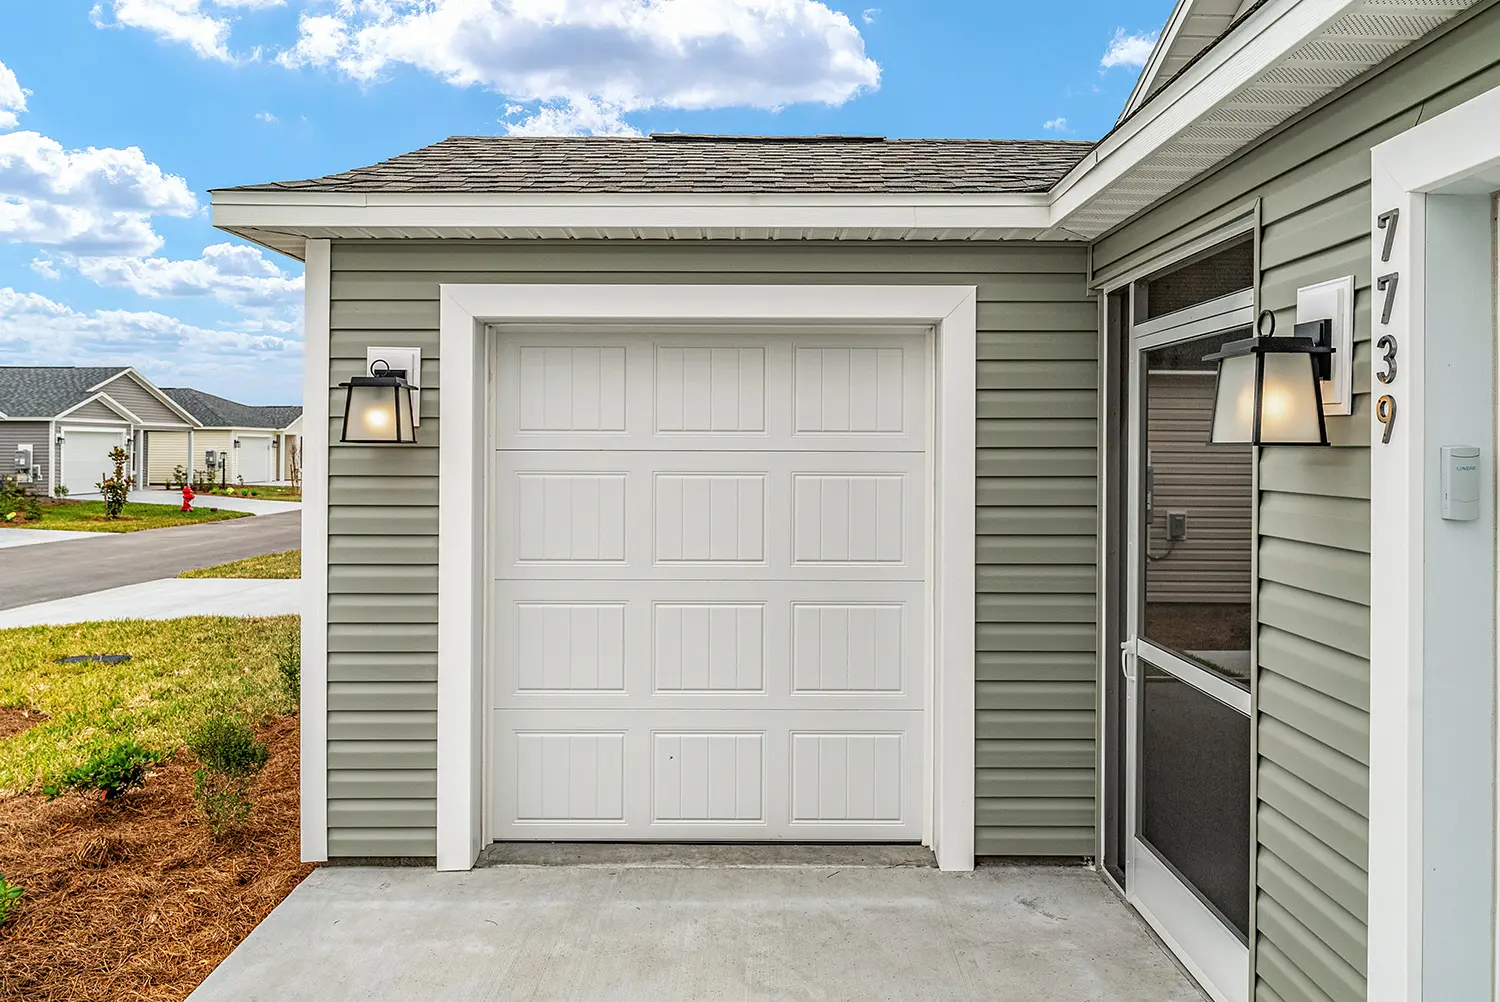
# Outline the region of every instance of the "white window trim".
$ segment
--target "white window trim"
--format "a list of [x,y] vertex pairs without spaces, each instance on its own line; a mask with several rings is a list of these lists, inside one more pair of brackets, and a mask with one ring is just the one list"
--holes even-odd
[[[1401,277],[1389,325],[1379,324],[1383,294],[1376,295],[1374,337],[1391,330],[1400,338],[1398,419],[1389,444],[1381,444],[1383,429],[1371,409],[1371,652],[1368,981],[1370,1002],[1422,998],[1423,771],[1422,682],[1424,664],[1424,500],[1429,486],[1424,477],[1424,460],[1437,443],[1428,443],[1424,425],[1426,313],[1426,194],[1500,167],[1500,91],[1499,87],[1412,128],[1372,149],[1371,275],[1399,272]],[[1389,261],[1381,261],[1385,233],[1376,225],[1379,213],[1399,208],[1399,224]]]
[[[527,322],[699,322],[930,325],[936,328],[936,449],[934,455],[934,628],[929,659],[935,673],[933,697],[926,710],[933,753],[925,764],[932,824],[930,842],[942,870],[967,871],[973,869],[975,822],[975,611],[976,290],[973,286],[563,285],[444,285],[440,289],[440,380],[443,418],[439,436],[439,539],[437,865],[442,870],[469,870],[483,848],[484,718],[484,539],[487,366],[486,324]],[[309,357],[318,357],[318,346],[309,341]]]
[[[328,751],[327,747],[328,603],[328,505],[330,362],[329,348],[331,255],[329,239],[307,240],[305,277],[304,414],[308,419],[303,458],[300,743],[301,860],[318,863],[328,858]],[[192,432],[189,428],[189,471],[194,465]]]

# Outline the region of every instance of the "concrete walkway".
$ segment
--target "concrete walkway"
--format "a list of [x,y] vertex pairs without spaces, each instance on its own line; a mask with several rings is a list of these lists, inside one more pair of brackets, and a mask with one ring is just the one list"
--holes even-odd
[[[172,577],[184,570],[202,568],[249,557],[295,549],[301,545],[301,518],[298,510],[279,514],[128,533],[88,533],[86,538],[51,539],[8,550],[0,560],[0,610],[87,594],[121,586]],[[62,535],[48,530],[4,529],[0,533],[25,533],[48,537]]]
[[988,1002],[1203,1002],[1203,996],[1095,873],[1081,868],[984,867],[972,874],[945,874],[928,868],[859,866],[725,867],[502,866],[455,874],[419,869],[324,867],[311,874],[189,997],[194,1002],[385,1000],[972,1000]]
[[5,549],[63,541],[73,539],[86,539],[95,538],[107,534],[78,531],[31,529],[0,529],[0,549]]
[[[301,503],[235,496],[198,495],[193,502],[194,509],[219,508],[225,510],[246,512],[258,515],[275,514],[300,511]],[[170,505],[181,507],[181,492],[154,488],[132,491],[129,498],[132,502]]]
[[104,590],[0,611],[0,629],[44,625],[61,625],[102,620],[148,619],[157,620],[197,616],[265,617],[301,613],[301,580],[249,579],[182,579],[172,578]]

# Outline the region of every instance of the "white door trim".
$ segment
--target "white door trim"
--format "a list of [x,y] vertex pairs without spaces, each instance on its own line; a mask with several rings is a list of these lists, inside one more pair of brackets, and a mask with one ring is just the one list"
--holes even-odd
[[[1427,304],[1439,275],[1427,273],[1427,195],[1457,184],[1476,192],[1484,189],[1480,176],[1500,171],[1500,91],[1498,87],[1372,148],[1371,276],[1400,273],[1388,323],[1381,323],[1384,293],[1375,291],[1372,339],[1391,332],[1399,341],[1398,376],[1392,384],[1373,383],[1375,395],[1390,393],[1397,400],[1397,419],[1388,444],[1382,444],[1384,429],[1371,406],[1371,652],[1368,981],[1370,1002],[1391,1002],[1422,998],[1423,860],[1423,702],[1425,582],[1430,571],[1425,562],[1424,531],[1431,485],[1426,462],[1439,443],[1428,441],[1424,419],[1426,379]],[[1379,226],[1382,213],[1400,210],[1388,260],[1384,259],[1386,228]]]
[[485,326],[490,323],[619,321],[636,324],[686,322],[932,325],[936,330],[936,446],[932,459],[936,496],[933,511],[933,698],[927,710],[933,755],[924,765],[932,825],[930,842],[942,870],[973,869],[975,813],[975,654],[974,641],[976,370],[976,289],[971,286],[583,285],[443,285],[440,290],[440,377],[442,412],[439,436],[439,540],[437,866],[444,870],[470,869],[483,846],[484,642],[485,509],[487,353]]
[[[330,348],[330,295],[331,261],[330,240],[307,240],[305,279],[304,392],[305,418],[302,521],[301,657],[300,702],[300,772],[301,860],[318,863],[328,858],[328,727],[327,714],[328,638],[329,472]],[[194,429],[188,428],[188,469],[191,478],[195,464]]]

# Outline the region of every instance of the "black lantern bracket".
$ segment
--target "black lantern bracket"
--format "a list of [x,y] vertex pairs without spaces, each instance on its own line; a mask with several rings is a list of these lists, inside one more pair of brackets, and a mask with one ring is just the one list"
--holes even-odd
[[420,427],[421,349],[414,347],[371,346],[367,348],[366,356],[367,368],[366,374],[370,376],[402,375],[410,388],[413,427]]

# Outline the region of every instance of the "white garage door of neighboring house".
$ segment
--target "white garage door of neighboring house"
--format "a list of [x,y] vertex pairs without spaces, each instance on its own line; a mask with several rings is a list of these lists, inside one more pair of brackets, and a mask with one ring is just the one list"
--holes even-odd
[[491,837],[496,839],[821,840],[919,840],[923,831],[927,455],[926,339],[924,333],[872,330],[847,334],[745,333],[502,336],[496,390],[492,619]]
[[243,435],[239,437],[240,444],[237,457],[238,468],[237,477],[247,484],[264,484],[274,480],[272,457],[272,444],[270,436],[247,436]]
[[113,463],[108,456],[111,451],[124,443],[124,431],[65,429],[61,468],[62,475],[61,482],[72,496],[98,493],[96,485],[113,471]]

